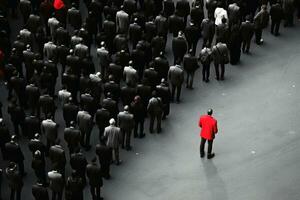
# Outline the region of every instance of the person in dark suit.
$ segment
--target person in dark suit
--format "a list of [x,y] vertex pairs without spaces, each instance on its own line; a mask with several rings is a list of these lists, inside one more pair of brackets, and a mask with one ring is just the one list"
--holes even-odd
[[66,142],[68,146],[69,151],[69,155],[73,154],[74,153],[78,150],[80,149],[80,144],[81,136],[80,129],[79,131],[76,127],[76,123],[73,121],[71,121],[69,126],[64,129],[64,139]]
[[198,26],[193,22],[195,21],[190,21],[190,22],[189,26],[186,27],[185,32],[186,39],[188,43],[188,48],[193,50],[192,51],[191,53],[193,56],[195,55],[198,41],[200,39],[201,35],[200,26]]
[[195,25],[197,27],[200,29],[201,25],[202,20],[203,22],[204,17],[204,13],[203,8],[199,5],[195,5],[195,6],[191,8],[191,12],[190,14],[191,20]]
[[281,21],[283,18],[284,17],[283,10],[282,6],[277,2],[276,3],[272,5],[270,9],[271,25],[271,33],[275,35],[276,36],[280,35],[279,34],[279,30],[281,22]]
[[34,138],[34,136],[36,133],[40,133],[41,131],[40,126],[40,122],[39,118],[33,115],[31,115],[26,117],[25,116],[24,125],[24,130],[23,128],[24,132],[23,135],[30,139]]
[[190,13],[190,5],[189,1],[185,0],[179,0],[178,2],[177,0],[176,7],[176,12],[177,12],[179,16],[184,18],[184,25],[186,25],[187,19],[187,17]]
[[250,49],[251,40],[253,36],[254,32],[254,25],[251,21],[251,16],[247,14],[246,19],[244,22],[242,22],[240,30],[241,34],[242,44],[242,49],[243,53],[249,53]]
[[269,14],[267,10],[267,6],[266,5],[262,5],[261,8],[261,10],[256,14],[254,18],[255,34],[255,38],[256,44],[258,44],[259,45],[263,43],[262,35],[263,31],[263,29],[267,27],[269,22]]
[[16,141],[17,139],[16,135],[12,135],[11,138],[10,142],[7,142],[5,145],[5,149],[7,157],[7,159],[11,162],[13,162],[17,164],[18,165],[18,169],[20,173],[20,175],[25,176],[26,174],[24,170],[24,160],[25,158],[20,146]]
[[136,94],[136,89],[135,87],[131,87],[131,86],[126,85],[122,87],[121,90],[121,100],[123,104],[123,106],[128,105],[131,103],[134,98]]
[[187,54],[186,53],[183,59],[183,67],[187,74],[186,83],[186,88],[193,89],[193,83],[195,71],[200,67],[198,64],[198,59],[197,57],[193,55],[193,51],[191,48]]
[[42,182],[38,180],[36,184],[32,185],[32,194],[35,199],[36,200],[49,200],[49,196],[48,191],[46,186],[44,186]]
[[0,147],[2,155],[2,158],[5,160],[7,160],[7,155],[6,151],[5,144],[9,142],[11,138],[9,130],[5,123],[4,124],[3,118],[0,118]]
[[37,133],[33,136],[35,137],[29,141],[28,146],[29,150],[32,154],[33,157],[36,151],[39,151],[40,152],[42,157],[45,157],[43,156],[48,155],[48,152],[46,152],[46,146],[41,140],[40,135],[41,134]]
[[[228,49],[226,44],[222,43],[217,43],[216,45],[212,47],[212,55],[214,62],[216,75],[216,79],[219,80],[224,80],[225,69],[225,65],[228,64],[229,60],[229,54]],[[221,70],[221,75],[220,72],[220,68]]]
[[142,28],[138,23],[137,24],[138,20],[139,19],[135,18],[133,23],[129,25],[128,34],[129,32],[129,38],[132,44],[133,49],[135,49],[138,42],[141,38],[142,34]]
[[138,74],[139,80],[143,77],[144,70],[146,62],[146,57],[145,53],[141,47],[141,45],[137,45],[135,49],[133,49],[131,53],[131,57],[133,62],[133,67],[137,70]]
[[55,103],[53,97],[48,94],[44,94],[39,97],[39,104],[38,104],[40,109],[41,109],[44,115],[44,117],[49,117],[54,118],[56,109]]
[[160,84],[156,86],[157,96],[161,98],[163,105],[163,113],[162,120],[166,119],[167,115],[168,116],[170,112],[170,110],[171,92],[169,86],[167,82],[163,77]]
[[68,9],[67,14],[68,23],[76,30],[79,30],[81,26],[82,22],[82,17],[80,12],[79,9],[76,8],[76,3],[72,3],[71,7],[72,8]]
[[158,35],[154,37],[151,42],[152,50],[153,55],[152,53],[152,55],[154,58],[158,56],[159,56],[160,52],[164,52],[165,51],[166,43],[166,39],[162,36]]
[[153,65],[150,65],[146,70],[145,68],[144,74],[144,78],[143,76],[144,83],[145,83],[150,86],[151,86],[151,89],[154,90],[156,86],[159,82],[159,76],[157,71],[155,70]]
[[102,175],[100,166],[95,162],[97,162],[97,158],[96,157],[91,160],[91,163],[88,163],[86,167],[87,175],[87,176],[89,180],[90,189],[91,195],[93,200],[100,199],[101,199],[101,188],[103,185]]
[[178,62],[176,65],[170,67],[168,74],[168,77],[172,87],[172,92],[171,101],[174,101],[175,93],[176,89],[177,91],[176,100],[178,104],[180,101],[180,97],[182,85],[184,81],[184,71],[181,66],[180,66]]
[[[120,86],[119,82],[115,82],[115,77],[113,75],[109,75],[108,80],[104,85],[103,88],[104,86],[104,95],[105,93],[107,98],[108,97],[107,94],[110,93],[110,97],[115,101],[118,102],[120,97]],[[117,75],[122,75],[118,78],[121,78],[123,74],[123,70],[121,66],[121,70],[116,73],[122,73]]]
[[167,18],[172,15],[175,11],[175,5],[173,1],[171,0],[164,0],[163,3],[163,12],[164,14]]
[[63,105],[63,117],[65,121],[65,123],[67,127],[70,126],[70,122],[72,121],[76,122],[77,120],[77,114],[79,110],[79,106],[76,105],[73,101],[72,97],[70,97],[67,102]]
[[[145,111],[145,104],[144,106],[140,96],[135,96],[135,97],[131,104],[130,105],[130,112],[133,114],[135,122],[134,131],[134,137],[137,137],[142,138],[145,136],[144,129],[144,122],[147,114]],[[138,130],[139,128],[139,132]]]
[[81,133],[81,145],[85,147],[88,151],[91,147],[90,142],[90,138],[93,126],[93,118],[86,110],[82,110],[78,112],[77,117],[77,121],[79,129]]
[[178,36],[178,32],[185,29],[185,23],[183,17],[180,17],[176,11],[175,13],[168,18],[169,30],[170,33],[173,33],[173,37],[177,37]]
[[29,108],[31,109],[31,114],[34,115],[38,115],[38,103],[40,95],[39,87],[37,86],[34,83],[32,84],[27,85],[25,91]]
[[183,61],[183,57],[187,51],[188,49],[188,44],[184,36],[182,31],[179,31],[178,36],[173,38],[172,43],[172,49],[174,57],[174,65],[177,62],[181,63]]
[[210,18],[205,18],[201,23],[201,31],[203,39],[203,43],[202,48],[206,47],[205,46],[210,48],[212,43],[215,32],[215,26],[214,21]]
[[16,99],[12,99],[11,103],[8,104],[8,110],[7,110],[10,115],[11,120],[13,124],[15,133],[16,135],[20,135],[19,132],[19,126],[21,129],[23,134],[24,126],[25,113],[24,110],[21,106],[17,105]]
[[[65,170],[66,160],[65,151],[61,145],[59,145],[60,140],[57,140],[55,145],[51,146],[49,150],[49,156],[51,163],[52,169],[56,170],[57,171],[64,177],[65,177]],[[50,183],[51,185],[51,181],[50,179]]]
[[49,186],[50,190],[51,188],[52,194],[52,200],[62,200],[62,197],[64,189],[65,183],[64,178],[62,174],[55,170],[53,170],[48,172],[48,178],[50,183]]
[[72,169],[75,170],[77,175],[81,178],[84,185],[86,184],[86,176],[85,178],[86,172],[87,160],[84,154],[78,149],[74,152],[76,153],[71,154],[70,159],[70,164]]
[[[154,21],[154,18],[153,20],[151,16],[151,19],[146,22],[145,23],[144,32],[145,36],[144,34],[146,40],[149,42],[151,42],[153,38],[157,35],[157,30],[156,25]],[[142,35],[142,33],[139,38],[140,41]]]
[[236,65],[240,60],[241,52],[241,45],[242,41],[241,38],[240,25],[238,24],[232,24],[231,27],[228,43],[228,48],[230,52],[230,62],[232,65]]
[[46,166],[45,159],[41,152],[38,150],[34,153],[32,161],[31,166],[34,171],[38,181],[42,183],[43,185],[47,185],[46,174],[45,168]]
[[157,133],[160,133],[161,131],[161,122],[163,111],[163,106],[161,98],[157,97],[157,95],[156,91],[153,91],[152,93],[152,97],[149,101],[147,108],[148,113],[150,116],[150,125],[149,129],[151,134],[155,131],[153,129],[155,118],[157,122]]
[[[12,162],[11,161],[5,171],[6,176],[8,180],[8,184],[9,186],[11,191],[10,196],[10,200],[21,200],[21,193],[23,186],[22,174],[17,167],[16,163]],[[16,195],[16,199],[15,197]]]
[[50,147],[55,144],[56,140],[57,140],[58,132],[58,124],[51,119],[50,118],[49,114],[47,119],[42,121],[41,126],[41,133],[43,133],[46,137],[47,140],[46,145],[47,152],[48,152]]
[[112,99],[112,96],[110,92],[108,92],[105,99],[103,99],[102,103],[102,107],[108,110],[110,114],[110,118],[114,118],[116,119],[119,112],[119,110],[118,105],[116,101]]
[[110,179],[110,166],[112,159],[112,152],[110,148],[111,147],[106,146],[104,139],[99,142],[101,143],[96,145],[96,153],[98,157],[100,166],[101,166],[101,170],[102,176],[106,179]]
[[212,109],[209,109],[206,115],[201,116],[198,124],[201,129],[200,138],[201,136],[200,151],[200,156],[202,159],[205,155],[204,149],[206,141],[208,141],[208,147],[207,158],[210,159],[214,157],[215,155],[216,154],[212,153],[212,149],[213,141],[215,137],[215,133],[216,135],[218,131],[217,122],[217,120],[212,117],[213,111]]
[[126,143],[126,150],[128,151],[132,149],[130,142],[131,140],[131,134],[134,127],[134,116],[130,113],[129,112],[129,106],[127,105],[124,106],[124,111],[119,113],[117,117],[118,121],[118,124],[121,130],[122,134],[122,138],[121,145],[122,143],[122,148],[124,148]]
[[206,82],[209,82],[210,70],[210,66],[212,59],[212,55],[211,55],[212,53],[210,48],[205,47],[200,51],[199,55],[199,59],[202,65],[202,80]]
[[229,31],[229,27],[228,27],[226,18],[222,18],[222,24],[221,24],[217,26],[216,27],[215,31],[216,37],[216,43],[220,42],[228,44],[226,43],[228,43]]
[[82,178],[78,175],[76,171],[72,171],[71,176],[68,177],[66,182],[66,186],[65,199],[68,200],[83,200],[83,190],[85,185],[83,182]]

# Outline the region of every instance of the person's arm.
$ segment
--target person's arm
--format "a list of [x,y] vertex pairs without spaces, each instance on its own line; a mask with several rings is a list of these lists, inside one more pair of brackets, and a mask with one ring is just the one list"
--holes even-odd
[[214,130],[214,134],[217,134],[218,132],[217,121],[215,121]]
[[198,126],[202,128],[202,121],[200,117],[198,124]]

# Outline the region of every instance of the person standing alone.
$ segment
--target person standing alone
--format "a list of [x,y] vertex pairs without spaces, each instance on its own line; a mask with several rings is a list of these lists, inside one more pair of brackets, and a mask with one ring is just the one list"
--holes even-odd
[[210,159],[214,157],[215,155],[216,154],[212,153],[212,149],[213,141],[215,137],[215,133],[216,135],[218,131],[217,124],[217,120],[212,117],[213,111],[214,110],[210,109],[207,111],[207,115],[202,115],[200,118],[199,123],[199,127],[201,127],[200,138],[201,136],[200,151],[200,156],[202,159],[205,155],[204,149],[206,141],[208,141],[208,147],[207,158]]

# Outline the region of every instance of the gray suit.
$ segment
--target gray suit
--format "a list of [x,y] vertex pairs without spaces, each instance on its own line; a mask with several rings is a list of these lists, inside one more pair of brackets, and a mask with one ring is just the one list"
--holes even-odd
[[129,150],[131,149],[130,144],[131,134],[134,127],[134,116],[127,111],[123,111],[125,112],[120,112],[117,117],[119,126],[121,128],[122,136],[122,148],[124,148],[125,142],[126,139],[126,149]]
[[[81,145],[86,146],[84,147],[89,148],[90,144],[90,137],[93,126],[92,116],[86,111],[79,111],[77,115],[77,120],[79,128],[81,132]],[[84,141],[85,138],[85,143]]]
[[46,136],[47,140],[47,151],[49,151],[49,148],[53,145],[54,145],[58,135],[58,126],[54,121],[50,119],[47,119],[42,121],[41,128],[42,134],[43,132]]
[[172,86],[172,102],[174,99],[175,93],[176,87],[177,89],[177,101],[179,102],[181,90],[181,87],[184,80],[184,70],[178,65],[174,65],[176,66],[171,66],[168,73],[168,76]]
[[119,144],[121,141],[121,132],[120,128],[117,127],[113,125],[109,125],[111,126],[106,127],[104,131],[104,137],[107,139],[106,144],[109,147],[113,150],[115,157],[116,162],[119,162]]

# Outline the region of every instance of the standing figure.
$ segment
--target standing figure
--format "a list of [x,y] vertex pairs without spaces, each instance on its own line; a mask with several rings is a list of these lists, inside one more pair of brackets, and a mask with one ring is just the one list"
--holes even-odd
[[208,141],[208,147],[207,158],[210,159],[214,157],[215,155],[216,154],[212,153],[212,149],[213,141],[215,137],[215,133],[216,135],[218,131],[217,124],[217,120],[212,117],[213,111],[212,109],[209,109],[206,115],[201,116],[199,122],[199,127],[201,127],[201,131],[200,135],[201,139],[200,148],[200,156],[202,159],[205,155],[204,149],[206,141]]

